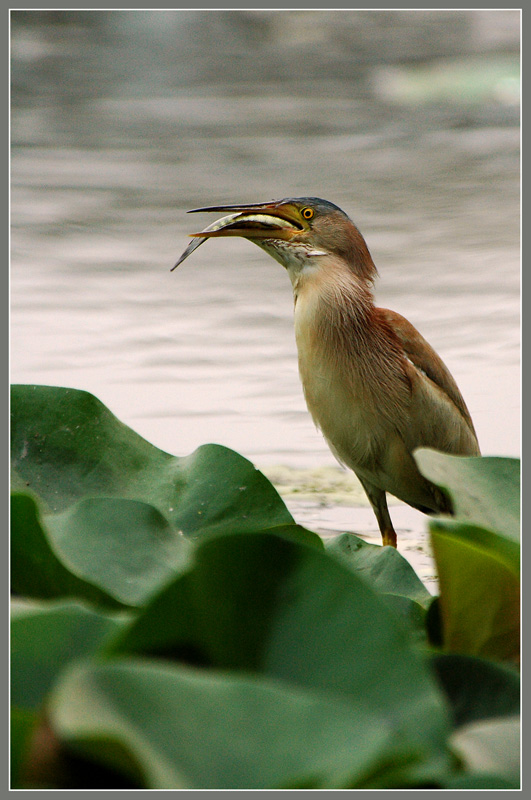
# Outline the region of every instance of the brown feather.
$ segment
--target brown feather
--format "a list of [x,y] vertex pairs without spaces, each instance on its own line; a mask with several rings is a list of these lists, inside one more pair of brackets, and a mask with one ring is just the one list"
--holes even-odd
[[455,405],[463,417],[473,435],[477,439],[471,416],[460,391],[452,375],[438,354],[411,323],[398,313],[391,310],[380,308],[375,308],[375,318],[386,322],[393,333],[399,341],[408,359],[430,379],[445,392]]

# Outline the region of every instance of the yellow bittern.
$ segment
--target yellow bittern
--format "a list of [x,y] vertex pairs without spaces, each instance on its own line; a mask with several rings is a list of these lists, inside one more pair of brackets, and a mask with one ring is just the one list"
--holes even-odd
[[394,311],[375,307],[372,288],[377,272],[363,236],[347,215],[337,206],[320,198],[304,197],[263,203],[199,208],[193,212],[230,212],[204,230],[193,235],[194,239],[174,268],[209,237],[241,236],[257,244],[287,269],[293,287],[295,330],[300,374],[308,409],[338,461],[352,469],[359,479],[374,510],[384,544],[396,547],[396,534],[388,511],[386,491],[424,513],[453,513],[449,498],[419,472],[412,454],[417,448],[426,447],[457,455],[479,456],[479,447],[471,417],[459,389],[442,360],[410,322]]

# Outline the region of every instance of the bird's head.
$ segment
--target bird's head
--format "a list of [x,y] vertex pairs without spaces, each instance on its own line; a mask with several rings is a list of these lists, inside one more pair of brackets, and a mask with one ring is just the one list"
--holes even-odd
[[314,197],[304,197],[244,205],[215,206],[195,209],[191,212],[227,212],[227,214],[203,230],[192,235],[194,240],[182,255],[174,268],[208,238],[235,236],[243,237],[258,244],[287,269],[292,277],[308,266],[326,265],[327,260],[340,261],[355,273],[357,278],[371,282],[376,274],[376,269],[362,235],[347,215],[333,203]]

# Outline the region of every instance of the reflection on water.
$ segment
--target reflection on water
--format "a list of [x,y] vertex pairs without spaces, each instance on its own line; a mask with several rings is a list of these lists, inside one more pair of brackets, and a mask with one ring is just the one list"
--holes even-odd
[[[278,464],[305,469],[335,464],[306,410],[297,374],[290,285],[283,269],[250,243],[234,239],[206,243],[174,273],[168,271],[187,244],[187,235],[212,217],[186,217],[186,209],[216,203],[259,201],[286,196],[319,195],[341,206],[361,228],[379,270],[377,301],[407,316],[443,356],[466,397],[485,454],[518,455],[520,434],[519,383],[519,133],[513,83],[518,70],[515,54],[490,55],[492,81],[486,89],[485,57],[475,54],[459,69],[454,100],[429,101],[429,81],[422,83],[423,96],[402,90],[409,73],[394,63],[401,81],[382,83],[382,64],[367,65],[348,85],[329,75],[301,87],[269,74],[269,83],[192,83],[167,72],[159,57],[167,43],[159,29],[155,51],[148,32],[79,26],[68,30],[44,24],[13,27],[12,197],[12,381],[74,386],[92,391],[122,419],[159,447],[183,455],[213,440],[234,448],[265,468]],[[150,52],[154,70],[143,84],[141,67]],[[127,61],[119,61],[130,36],[138,49],[129,47]],[[458,88],[468,78],[467,93]]]

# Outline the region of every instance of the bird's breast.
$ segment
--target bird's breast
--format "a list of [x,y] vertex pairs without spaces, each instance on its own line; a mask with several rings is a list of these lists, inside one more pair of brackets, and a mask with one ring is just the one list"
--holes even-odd
[[299,370],[307,405],[315,423],[321,430],[338,460],[350,467],[370,467],[375,464],[390,432],[389,415],[385,412],[391,398],[379,382],[377,371],[370,362],[375,355],[369,352],[369,344],[364,339],[364,333],[352,320],[349,330],[339,330],[342,323],[322,302],[317,292],[301,292],[295,299],[295,333],[298,352]]

